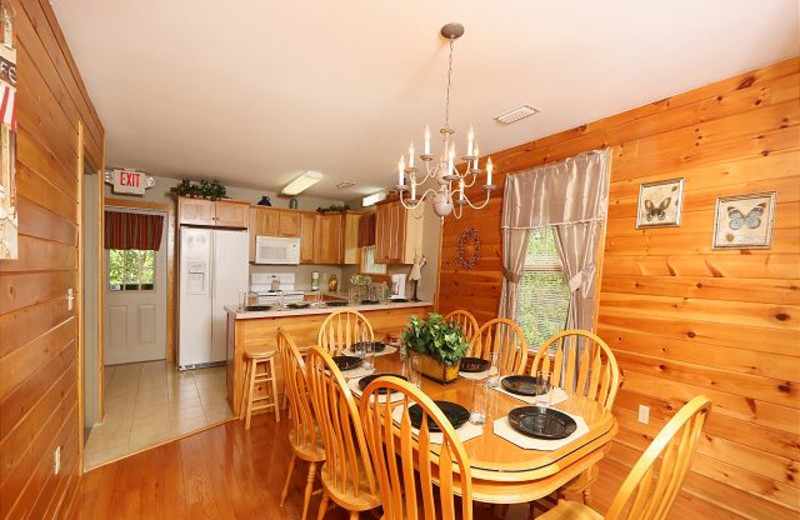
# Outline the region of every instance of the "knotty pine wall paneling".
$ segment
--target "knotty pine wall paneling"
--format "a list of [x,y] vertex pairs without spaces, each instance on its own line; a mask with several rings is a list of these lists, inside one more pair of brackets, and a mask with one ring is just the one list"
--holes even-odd
[[[78,299],[69,311],[66,292],[71,287],[79,297],[78,259],[80,200],[79,124],[83,126],[85,152],[92,164],[103,165],[103,127],[93,107],[48,0],[10,0],[16,11],[16,44],[18,51],[18,134],[17,179],[20,231],[18,260],[0,262],[0,438],[0,519],[61,518],[73,495],[80,476],[78,397],[79,359]],[[61,472],[53,474],[53,451],[61,446]]]
[[[691,397],[703,393],[712,399],[714,406],[693,469],[671,518],[687,518],[690,510],[706,519],[796,519],[800,514],[799,463],[800,455],[800,137],[800,56],[491,155],[500,172],[513,172],[571,156],[586,150],[609,147],[613,152],[608,222],[597,331],[612,347],[623,371],[623,382],[614,411],[621,431],[604,466],[608,479],[601,478],[593,492],[599,504],[607,504],[627,470],[666,421]],[[501,277],[501,194],[483,211],[468,211],[462,220],[447,219],[443,233],[438,311],[445,313],[460,307],[472,310],[481,323],[497,314]],[[777,190],[777,207],[772,247],[768,250],[711,250],[716,197]],[[681,227],[643,230],[634,229],[639,184],[679,177],[686,179]],[[460,268],[454,261],[459,233],[471,225],[481,233],[483,259],[471,272]],[[651,423],[645,426],[636,420],[639,404],[651,406]],[[502,195],[503,174],[498,177]]]

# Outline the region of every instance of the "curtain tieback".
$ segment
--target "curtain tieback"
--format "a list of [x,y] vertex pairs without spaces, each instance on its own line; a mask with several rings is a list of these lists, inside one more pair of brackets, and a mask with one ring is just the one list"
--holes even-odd
[[583,269],[579,271],[572,277],[570,279],[568,283],[570,291],[573,292],[577,291],[579,288],[583,288],[584,293],[588,292],[593,282],[596,267],[593,263],[588,265]]
[[503,271],[503,275],[505,279],[509,282],[516,284],[520,283],[519,282],[521,277],[521,273],[515,273],[504,267]]

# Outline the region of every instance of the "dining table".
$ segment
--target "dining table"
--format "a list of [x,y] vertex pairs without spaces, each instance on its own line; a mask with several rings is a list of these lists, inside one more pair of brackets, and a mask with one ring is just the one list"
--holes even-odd
[[[470,462],[474,500],[491,504],[505,504],[526,503],[550,495],[601,460],[610,448],[610,442],[615,436],[618,429],[617,422],[611,412],[595,401],[580,395],[568,394],[566,399],[552,407],[585,420],[588,431],[551,451],[523,448],[496,434],[493,427],[494,421],[505,417],[515,408],[530,404],[495,389],[486,389],[485,421],[480,435],[462,442]],[[426,377],[421,377],[421,390],[435,401],[448,401],[457,403],[470,411],[472,404],[474,385],[484,383],[460,376],[454,381],[445,385]],[[375,356],[373,374],[402,375],[406,365],[400,352]],[[431,445],[432,455],[437,458],[440,445]],[[343,376],[348,380],[348,371],[342,371]],[[454,490],[458,495],[459,485]]]

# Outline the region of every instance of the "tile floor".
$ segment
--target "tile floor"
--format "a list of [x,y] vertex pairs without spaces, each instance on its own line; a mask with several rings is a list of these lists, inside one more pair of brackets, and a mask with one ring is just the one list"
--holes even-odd
[[85,451],[85,468],[90,468],[111,460],[130,454],[226,419],[233,415],[226,398],[226,378],[225,367],[216,367],[180,372],[164,361],[157,361],[105,367],[105,419],[103,423],[94,427],[89,436]]

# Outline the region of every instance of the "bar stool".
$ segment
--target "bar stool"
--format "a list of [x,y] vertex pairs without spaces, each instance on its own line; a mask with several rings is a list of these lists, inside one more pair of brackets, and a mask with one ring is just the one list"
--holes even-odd
[[[246,362],[245,369],[245,383],[240,411],[240,419],[245,417],[245,429],[250,429],[251,418],[253,412],[272,408],[275,412],[276,422],[280,422],[280,411],[277,402],[277,391],[276,374],[274,361],[276,353],[275,351],[267,352],[244,352]],[[265,383],[265,389],[268,395],[264,397],[256,397],[255,392],[258,383]],[[258,373],[259,364],[264,367],[264,373]],[[265,401],[267,404],[257,404]]]

